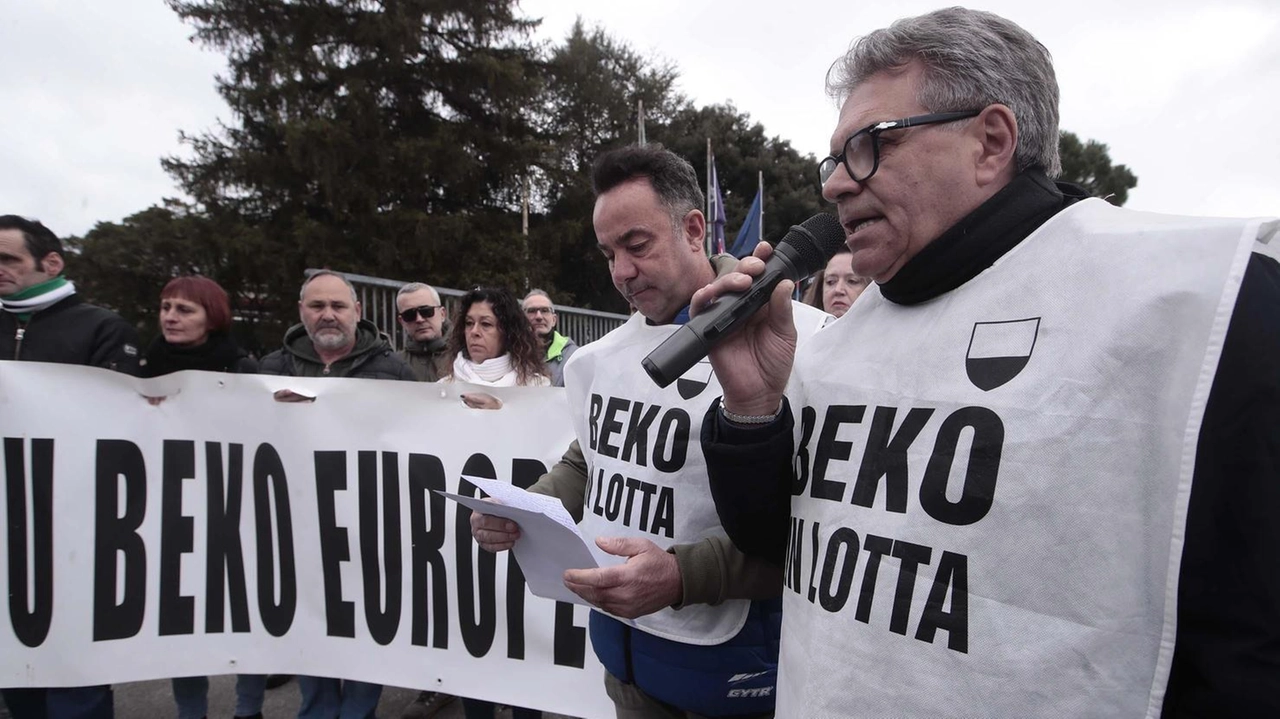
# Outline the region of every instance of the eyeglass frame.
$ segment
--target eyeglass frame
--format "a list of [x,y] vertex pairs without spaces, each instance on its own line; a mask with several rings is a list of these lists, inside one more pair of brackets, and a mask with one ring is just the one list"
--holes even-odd
[[419,318],[427,320],[434,318],[436,311],[443,309],[443,305],[423,305],[421,306],[413,307],[397,313],[397,315],[403,322],[408,323],[415,322]]
[[[886,131],[935,124],[946,123],[974,117],[981,113],[982,109],[973,110],[923,114],[899,119],[873,123],[852,134],[843,144],[839,155],[829,155],[819,162],[818,170],[820,185],[825,185],[835,173],[838,166],[843,165],[852,180],[860,183],[865,182],[877,173],[879,165],[880,134]],[[853,140],[866,133],[871,139],[872,153],[872,168],[863,178],[856,177],[848,159],[848,147]],[[824,169],[829,161],[832,165],[830,171],[824,174]]]
[[544,314],[555,315],[556,313],[553,307],[528,307],[523,310],[526,315]]

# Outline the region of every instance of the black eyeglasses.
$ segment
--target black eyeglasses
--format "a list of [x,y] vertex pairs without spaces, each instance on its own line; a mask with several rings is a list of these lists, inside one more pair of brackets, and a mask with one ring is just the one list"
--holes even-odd
[[822,160],[818,169],[820,182],[825,185],[841,163],[855,182],[864,182],[877,172],[879,161],[880,134],[886,131],[931,124],[945,123],[973,117],[980,114],[981,110],[964,111],[926,114],[901,119],[874,123],[856,132],[845,142],[842,153],[837,156],[829,156]]
[[399,317],[406,323],[413,322],[419,317],[423,319],[430,319],[434,317],[437,309],[442,309],[442,306],[437,306],[426,305],[408,309],[399,313]]

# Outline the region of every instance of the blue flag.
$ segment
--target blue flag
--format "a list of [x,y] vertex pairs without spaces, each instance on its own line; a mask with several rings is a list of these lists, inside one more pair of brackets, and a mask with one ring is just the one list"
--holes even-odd
[[719,180],[713,158],[711,168],[711,216],[710,221],[712,225],[711,230],[711,253],[716,254],[725,252],[725,230],[726,218],[724,210],[723,197],[718,181]]
[[736,257],[741,258],[751,254],[760,239],[762,230],[762,195],[759,189],[753,202],[732,246],[731,253]]

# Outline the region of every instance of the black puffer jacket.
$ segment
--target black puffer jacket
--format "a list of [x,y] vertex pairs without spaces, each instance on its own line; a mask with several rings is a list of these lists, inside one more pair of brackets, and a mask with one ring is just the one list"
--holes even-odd
[[0,311],[0,359],[51,362],[101,367],[132,375],[138,375],[139,351],[137,333],[131,325],[116,313],[84,302],[76,295],[72,295],[39,312],[34,313],[28,321],[22,322],[12,313]]
[[327,366],[319,357],[303,324],[294,325],[286,332],[283,348],[264,357],[259,366],[260,374],[311,377],[341,377],[414,381],[415,377],[411,369],[394,351],[390,344],[370,321],[362,320],[358,323],[356,344],[351,353]]

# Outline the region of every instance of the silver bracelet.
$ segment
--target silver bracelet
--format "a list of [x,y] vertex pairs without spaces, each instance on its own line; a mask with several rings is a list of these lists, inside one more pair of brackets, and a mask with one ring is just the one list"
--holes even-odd
[[745,425],[758,425],[769,424],[778,418],[782,411],[784,401],[780,400],[778,407],[772,414],[766,415],[743,415],[732,412],[727,409],[722,402],[720,406],[720,410],[723,416],[729,421],[734,424]]

